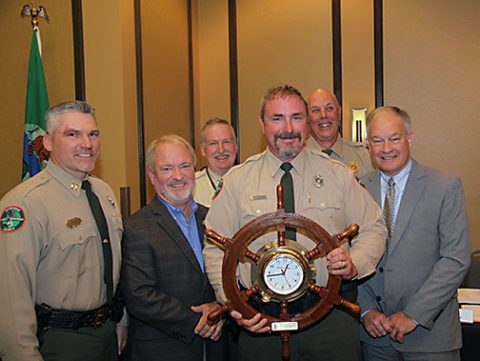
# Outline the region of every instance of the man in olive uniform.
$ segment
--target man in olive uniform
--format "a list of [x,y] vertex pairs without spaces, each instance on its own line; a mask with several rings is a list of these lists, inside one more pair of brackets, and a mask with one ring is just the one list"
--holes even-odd
[[311,136],[306,142],[306,146],[314,150],[321,151],[329,155],[333,159],[340,161],[349,167],[358,178],[373,170],[371,159],[368,151],[363,143],[353,142],[348,141],[342,138],[339,132],[342,111],[335,95],[327,89],[317,89],[312,92],[308,98],[308,106],[309,124]]
[[[1,219],[0,242],[0,354],[4,361],[74,360],[114,360],[118,359],[115,316],[110,305],[119,278],[121,256],[120,243],[122,231],[122,222],[118,204],[110,187],[100,179],[88,175],[93,169],[99,153],[100,140],[93,107],[77,100],[52,107],[46,114],[47,133],[43,140],[44,147],[50,152],[50,159],[45,170],[11,190],[0,202]],[[105,216],[102,225],[98,224],[86,192],[97,199],[96,203]]]
[[213,199],[221,185],[221,179],[234,164],[237,152],[237,144],[235,134],[232,127],[225,119],[217,118],[212,118],[207,121],[202,128],[200,144],[202,156],[206,158],[207,166],[194,174],[196,179],[194,197],[195,201],[209,208]]
[[[315,262],[317,273],[317,284],[324,285],[328,277],[328,273],[342,277],[345,281],[365,277],[373,272],[384,250],[386,231],[380,210],[366,190],[357,183],[351,171],[340,162],[332,160],[323,152],[315,152],[303,147],[307,129],[307,106],[300,92],[291,86],[284,85],[269,90],[261,103],[259,122],[268,146],[267,150],[251,157],[239,166],[234,168],[225,176],[223,187],[213,203],[206,219],[207,227],[226,237],[231,237],[248,222],[266,213],[276,211],[276,185],[281,182],[281,178],[289,172],[293,181],[294,212],[312,219],[317,222],[332,234],[342,231],[352,223],[360,224],[360,234],[352,240],[351,245],[345,244]],[[334,308],[330,314],[310,328],[290,335],[291,360],[317,360],[352,361],[357,360],[360,352],[358,322],[356,318],[342,309]],[[281,357],[281,341],[278,335],[264,333],[270,331],[260,313],[247,320],[238,312],[232,311],[231,316],[249,332],[240,332],[238,347],[239,360],[271,360]],[[222,283],[222,266],[223,252],[210,243],[203,248],[207,273],[218,300],[226,301]],[[304,312],[318,300],[308,293],[296,302],[295,310],[288,308],[290,313]],[[239,280],[241,287],[250,288],[252,281],[248,265],[240,263]],[[266,243],[276,239],[276,232],[270,232],[250,243],[249,249],[256,251]],[[352,301],[356,299],[356,282],[347,282],[348,286],[342,295]],[[314,242],[297,232],[296,240],[308,249],[313,249]],[[268,308],[268,306],[259,302],[260,308]]]

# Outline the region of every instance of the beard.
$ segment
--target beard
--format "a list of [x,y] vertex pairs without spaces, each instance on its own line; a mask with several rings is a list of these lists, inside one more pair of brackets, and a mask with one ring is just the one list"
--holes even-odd
[[[275,144],[275,148],[278,154],[281,158],[290,159],[295,158],[300,152],[303,146],[302,137],[300,133],[295,133],[281,133],[274,136]],[[278,144],[278,139],[282,139],[286,140],[291,139],[298,139],[298,143],[295,147],[287,148],[288,149],[281,148]]]
[[194,187],[194,185],[190,185],[188,188],[180,192],[174,192],[167,188],[168,187],[162,187],[164,188],[160,190],[160,193],[164,199],[166,199],[169,203],[174,205],[178,207],[182,206],[186,203],[192,199],[192,195]]

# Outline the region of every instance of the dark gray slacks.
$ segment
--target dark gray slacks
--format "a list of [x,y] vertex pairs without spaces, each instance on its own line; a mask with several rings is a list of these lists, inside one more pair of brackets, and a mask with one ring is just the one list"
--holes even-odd
[[460,354],[459,350],[456,350],[444,352],[400,352],[389,346],[382,347],[361,343],[363,361],[460,361]]
[[41,343],[40,352],[45,361],[118,361],[118,355],[116,329],[116,323],[109,320],[103,327],[99,328],[84,327],[77,330],[58,328],[53,328],[46,331],[41,338]]
[[[345,311],[334,308],[330,314],[310,328],[291,334],[290,341],[290,347],[291,361],[356,361],[360,360],[359,326],[358,319]],[[241,330],[238,343],[238,361],[268,361],[281,359],[281,338],[277,333],[258,335]]]

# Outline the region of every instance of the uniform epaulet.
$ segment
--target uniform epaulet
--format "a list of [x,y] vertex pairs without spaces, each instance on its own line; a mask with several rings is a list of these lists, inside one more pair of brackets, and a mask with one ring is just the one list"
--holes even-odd
[[41,173],[27,180],[20,184],[16,187],[10,192],[8,193],[15,192],[17,196],[24,197],[36,189],[49,182],[50,178],[45,176],[44,173]]
[[317,156],[330,160],[334,160],[331,157],[324,152],[318,149],[310,148],[304,148],[304,151],[306,151]]
[[343,168],[345,168],[349,169],[347,165],[346,165],[342,162],[341,161],[330,158],[329,158],[333,164],[334,164]]
[[253,155],[248,158],[247,159],[243,164],[247,164],[248,163],[257,161],[263,157],[264,156],[266,151],[259,153]]
[[207,175],[205,170],[206,168],[203,169],[196,172],[195,173],[195,179],[197,180],[201,178],[206,176]]
[[363,142],[355,142],[347,140],[343,139],[345,140],[343,140],[345,144],[351,147],[360,148],[366,148],[366,144]]

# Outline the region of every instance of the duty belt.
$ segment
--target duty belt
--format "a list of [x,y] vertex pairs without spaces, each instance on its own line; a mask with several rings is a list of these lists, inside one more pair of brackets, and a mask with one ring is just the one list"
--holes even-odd
[[76,311],[56,310],[45,304],[35,305],[35,310],[37,318],[37,328],[39,332],[51,328],[66,328],[76,330],[83,327],[89,327],[98,328],[102,327],[111,316],[111,308],[109,304],[106,304],[96,309],[88,311]]

